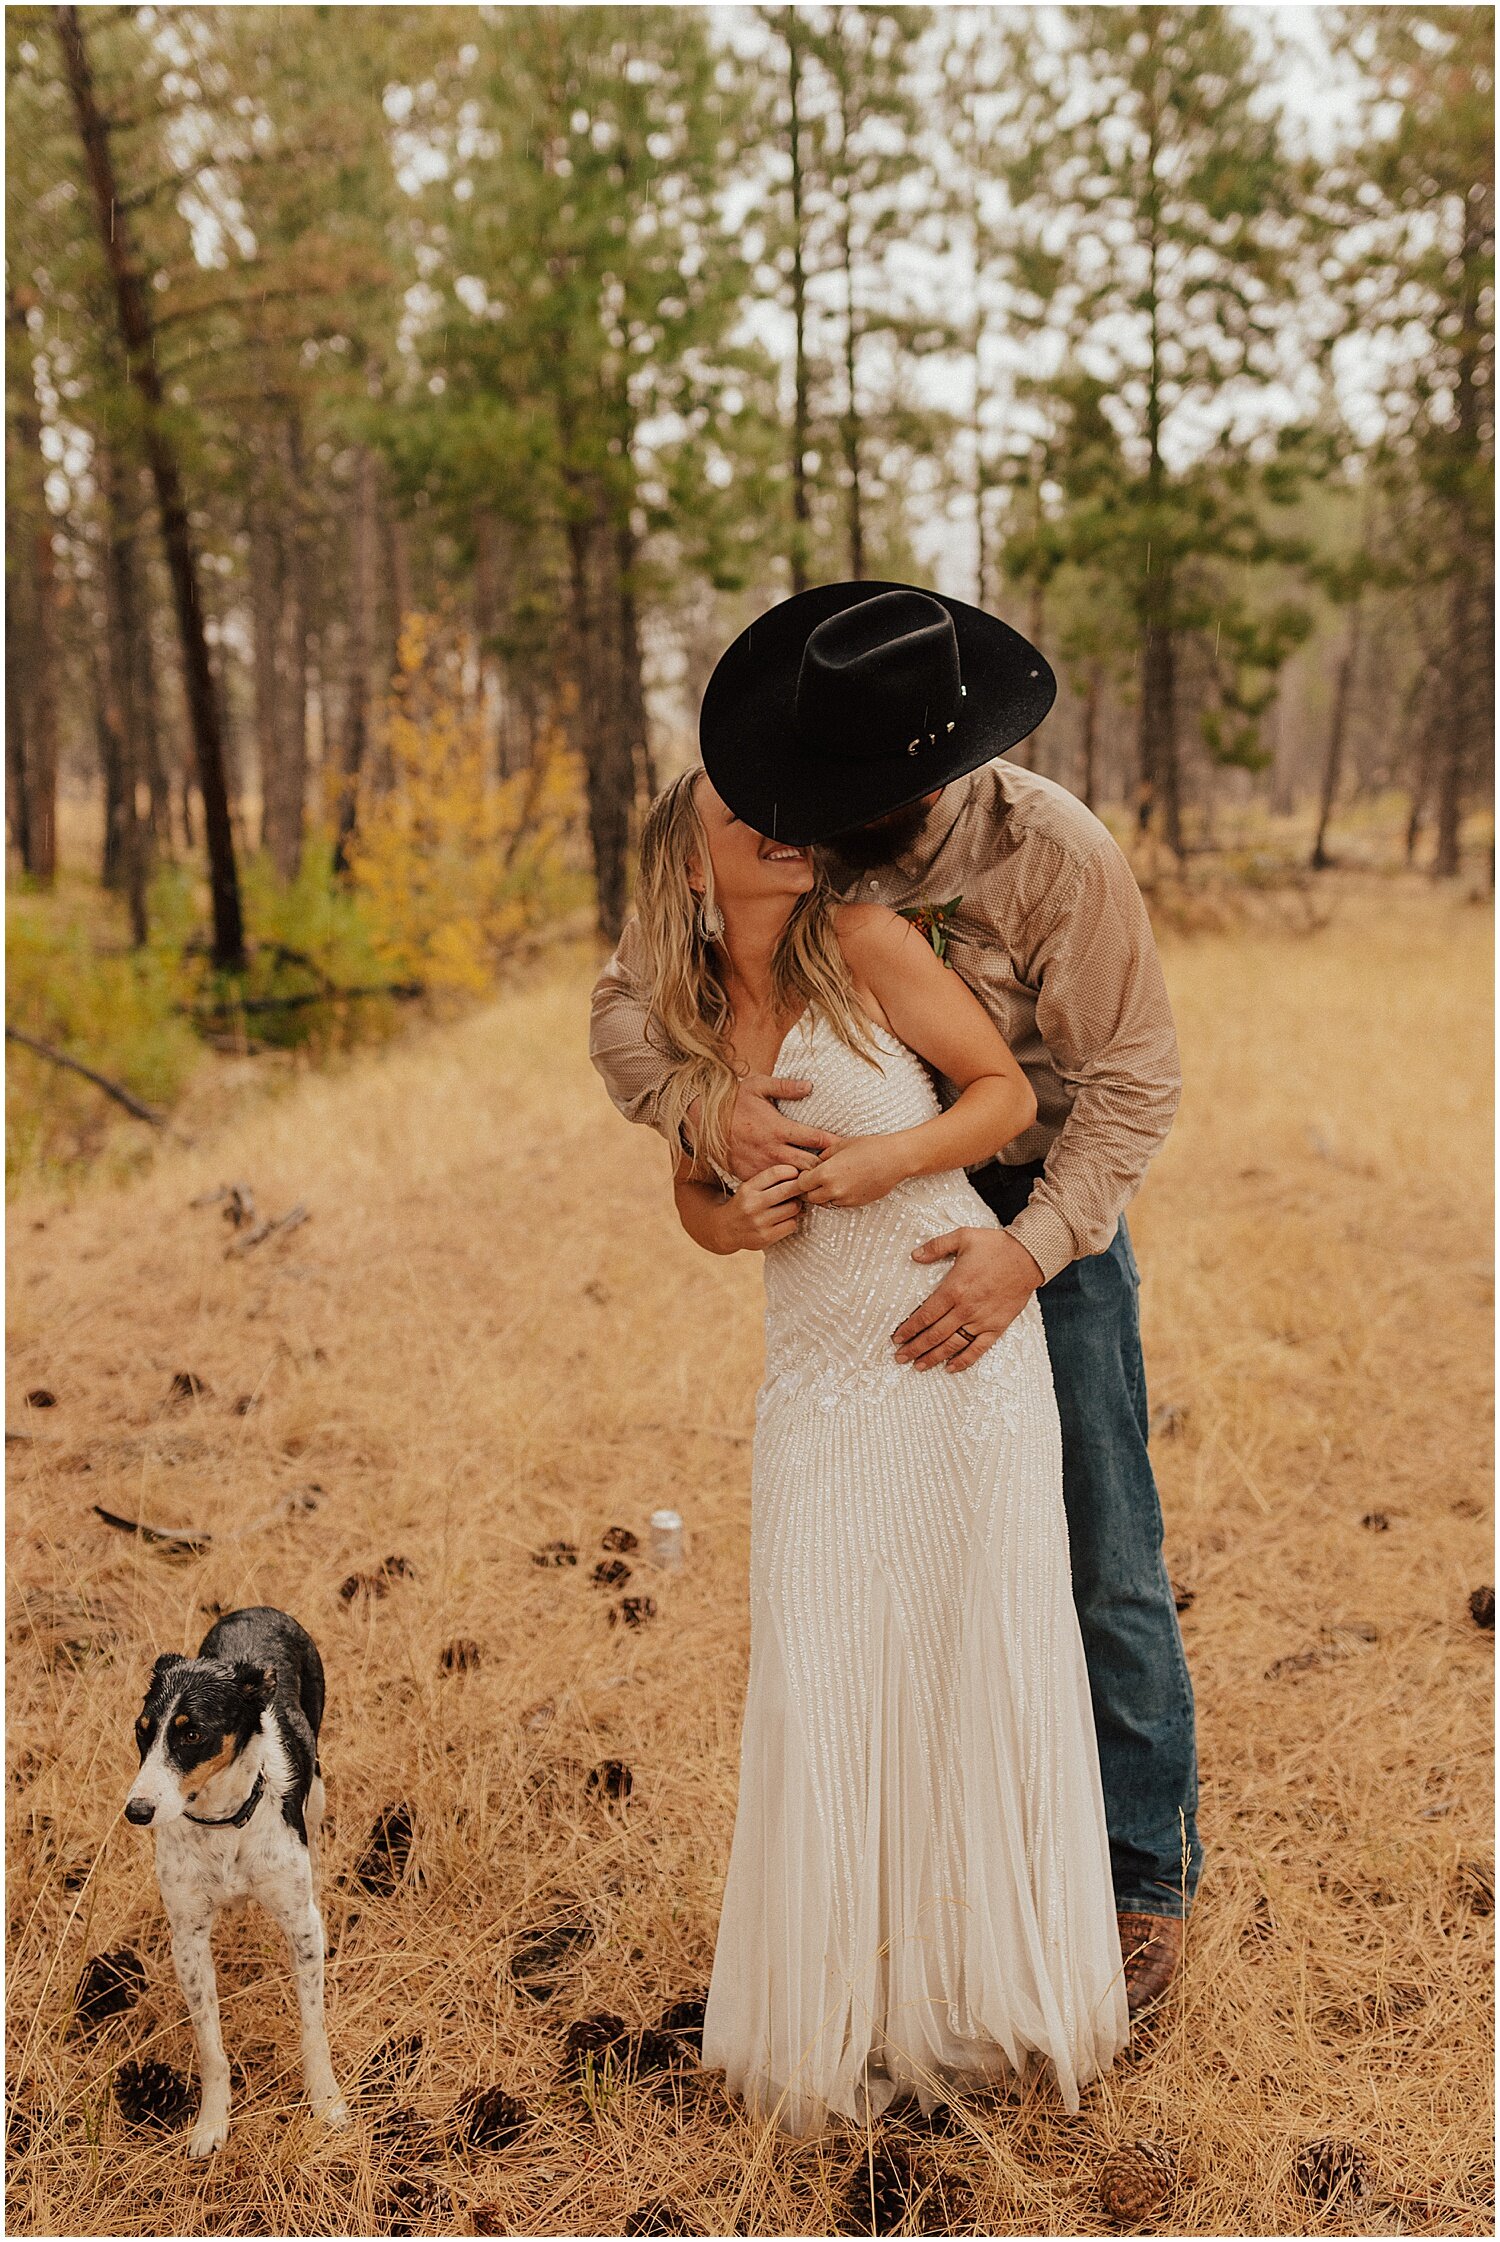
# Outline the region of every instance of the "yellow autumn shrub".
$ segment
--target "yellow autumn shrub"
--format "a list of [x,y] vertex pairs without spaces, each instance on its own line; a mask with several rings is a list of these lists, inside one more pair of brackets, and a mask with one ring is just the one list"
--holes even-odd
[[481,721],[466,703],[460,682],[465,642],[428,613],[405,619],[386,716],[392,782],[388,791],[364,797],[349,866],[356,886],[365,899],[378,952],[399,977],[420,981],[434,992],[483,993],[492,983],[497,965],[520,935],[575,900],[571,889],[582,884],[570,865],[568,844],[580,817],[582,786],[578,759],[555,730],[542,736],[530,768],[501,780],[492,773]]

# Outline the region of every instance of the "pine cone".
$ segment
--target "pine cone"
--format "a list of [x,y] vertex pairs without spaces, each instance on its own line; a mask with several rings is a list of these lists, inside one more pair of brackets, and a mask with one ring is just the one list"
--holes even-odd
[[569,2026],[565,2036],[563,2066],[564,2073],[577,2078],[591,2063],[597,2070],[606,2052],[629,2037],[629,2029],[622,2018],[609,2012],[600,2012],[577,2020]]
[[639,1544],[637,1535],[629,1529],[619,1526],[613,1526],[604,1532],[601,1545],[606,1550],[622,1554],[626,1554],[637,1550]]
[[381,1574],[388,1580],[414,1578],[417,1570],[412,1562],[403,1555],[388,1555],[380,1567]]
[[696,1994],[683,1997],[669,2005],[658,2020],[657,2031],[673,2034],[701,2055],[702,2037],[707,1994]]
[[423,2049],[423,2037],[420,2032],[405,2037],[391,2036],[377,2046],[366,2060],[364,2071],[368,2090],[391,2091],[397,2081],[405,2080],[416,2067]]
[[1495,1591],[1493,1585],[1485,1585],[1473,1591],[1468,1600],[1468,1609],[1475,1624],[1482,1629],[1493,1632],[1495,1627]]
[[456,2146],[491,2152],[509,2149],[532,2122],[532,2112],[498,2085],[475,2087],[462,2097],[455,2108],[450,2126],[450,2132]]
[[974,2236],[982,2232],[978,2208],[971,2184],[959,2173],[939,2172],[928,2195],[918,2209],[915,2222],[920,2233],[962,2236]]
[[1296,2162],[1297,2183],[1305,2193],[1325,2204],[1344,2199],[1358,2199],[1366,2193],[1369,2177],[1367,2162],[1361,2150],[1351,2143],[1331,2138],[1324,2138],[1305,2143],[1299,2151]]
[[649,2028],[632,2034],[623,2046],[624,2065],[632,2077],[641,2077],[669,2070],[685,2061],[685,2052],[682,2042],[676,2035]]
[[482,1664],[482,1653],[480,1645],[471,1638],[458,1638],[445,1647],[440,1655],[440,1665],[443,1671],[450,1674],[476,1670]]
[[539,1568],[577,1566],[579,1555],[577,1546],[569,1542],[559,1540],[544,1544],[541,1549],[533,1552],[532,1561]]
[[655,1617],[657,1608],[654,1599],[648,1595],[624,1597],[618,1607],[610,1607],[609,1624],[614,1625],[618,1617],[629,1627],[640,1627]]
[[145,1967],[133,1949],[123,1948],[89,1957],[80,1976],[74,1998],[73,2031],[86,2034],[99,2029],[113,2017],[129,2010],[138,2000],[145,1984]]
[[924,2181],[903,2151],[890,2142],[878,2141],[870,2158],[856,2165],[845,2191],[838,2232],[844,2235],[887,2236],[897,2234],[926,2191]]
[[576,1954],[592,1941],[593,1931],[586,1923],[561,1924],[531,1936],[515,1947],[510,1963],[510,1975],[520,1990],[535,2001],[545,2001],[555,1993],[561,1976]]
[[129,2061],[121,2064],[114,2073],[113,2085],[116,2102],[127,2125],[145,2129],[172,2130],[185,2122],[193,2107],[193,2097],[183,2076],[163,2061]]
[[697,2234],[702,2230],[687,2219],[686,2214],[666,2200],[655,2200],[639,2206],[626,2215],[623,2231],[627,2237],[644,2236],[681,2236]]
[[432,2162],[442,2155],[442,2145],[433,2122],[408,2105],[400,2105],[384,2111],[376,2118],[371,2136],[378,2153],[395,2163],[404,2164]]
[[383,1575],[357,1572],[346,1577],[341,1584],[338,1592],[341,1600],[348,1604],[361,1595],[369,1599],[382,1599],[389,1593],[389,1583]]
[[1382,1511],[1372,1511],[1363,1514],[1361,1521],[1362,1528],[1374,1532],[1386,1532],[1390,1530],[1391,1521],[1389,1514]]
[[387,1896],[396,1890],[407,1868],[413,1835],[411,1808],[406,1803],[397,1802],[385,1806],[376,1817],[366,1848],[352,1872],[351,1880],[361,1888],[378,1896]]
[[589,1772],[586,1782],[586,1790],[590,1795],[613,1801],[622,1801],[630,1797],[633,1787],[633,1774],[628,1764],[615,1758],[601,1763]]
[[395,2236],[414,2236],[435,2213],[443,2210],[442,2231],[452,2233],[454,2221],[446,2214],[453,2208],[444,2202],[442,2189],[433,2175],[398,2175],[388,2180],[375,2210],[375,2231]]
[[631,1568],[619,1558],[607,1560],[602,1560],[594,1566],[591,1577],[595,1585],[605,1588],[621,1586],[631,1578]]
[[1098,2183],[1099,2201],[1104,2212],[1116,2225],[1137,2225],[1153,2219],[1165,2208],[1177,2179],[1176,2159],[1161,2143],[1140,2139],[1120,2144],[1107,2155],[1100,2169]]
[[498,2202],[485,2201],[474,2205],[471,2210],[472,2233],[477,2237],[508,2236],[511,2231],[505,2221],[505,2212]]

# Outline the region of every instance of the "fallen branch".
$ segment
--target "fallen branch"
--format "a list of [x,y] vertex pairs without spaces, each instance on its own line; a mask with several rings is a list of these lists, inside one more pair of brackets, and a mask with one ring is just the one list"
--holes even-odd
[[95,1503],[94,1512],[103,1522],[118,1530],[135,1534],[148,1543],[163,1545],[181,1554],[201,1554],[211,1542],[211,1535],[176,1529],[153,1527],[142,1521],[131,1521]]
[[147,1543],[159,1545],[174,1553],[194,1555],[203,1553],[216,1540],[220,1542],[236,1541],[287,1518],[307,1515],[317,1508],[316,1491],[309,1489],[298,1489],[280,1500],[274,1507],[217,1536],[207,1531],[156,1527],[139,1520],[130,1520],[96,1504],[92,1506],[96,1515],[105,1523],[118,1530],[136,1535]]
[[304,1203],[299,1202],[283,1216],[273,1219],[265,1218],[244,1235],[233,1240],[225,1249],[225,1258],[242,1256],[273,1235],[289,1233],[310,1218],[310,1212]]
[[124,1087],[68,1054],[8,1024],[5,1030],[6,1040],[15,1042],[39,1056],[57,1065],[75,1072],[96,1086],[133,1116],[155,1127],[165,1129],[169,1127],[167,1116],[136,1097]]

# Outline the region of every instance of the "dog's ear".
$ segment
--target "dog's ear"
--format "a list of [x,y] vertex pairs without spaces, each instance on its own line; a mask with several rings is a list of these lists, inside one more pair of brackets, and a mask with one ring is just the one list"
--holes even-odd
[[262,1667],[251,1662],[241,1661],[235,1663],[231,1671],[235,1689],[250,1707],[257,1711],[263,1710],[271,1701],[275,1693],[276,1679],[273,1669]]
[[152,1667],[152,1682],[155,1683],[173,1668],[188,1662],[185,1656],[179,1653],[165,1653],[157,1657]]

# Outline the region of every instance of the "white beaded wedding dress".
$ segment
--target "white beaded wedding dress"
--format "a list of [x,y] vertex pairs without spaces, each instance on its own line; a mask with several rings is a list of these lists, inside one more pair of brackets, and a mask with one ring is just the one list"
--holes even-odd
[[[966,2085],[1049,2064],[1067,2109],[1126,2042],[1128,2024],[1091,1705],[1070,1580],[1057,1413],[1040,1310],[1034,1297],[998,1343],[968,1372],[920,1371],[896,1364],[890,1335],[943,1274],[909,1258],[917,1243],[960,1226],[998,1226],[961,1171],[911,1181],[862,1210],[807,1208],[797,1233],[766,1252],[766,1354],[752,1469],[751,1642],[737,1813],[703,2033],[703,2059],[755,2113],[803,2136],[840,2119],[867,2124],[900,2094],[923,2108]],[[785,1038],[775,1068],[815,1083],[796,1118],[845,1135],[893,1132],[935,1117],[940,1102],[919,1058],[878,1029],[878,1068],[852,1051],[811,1011]]]

